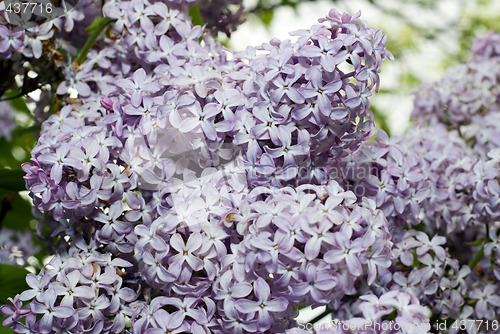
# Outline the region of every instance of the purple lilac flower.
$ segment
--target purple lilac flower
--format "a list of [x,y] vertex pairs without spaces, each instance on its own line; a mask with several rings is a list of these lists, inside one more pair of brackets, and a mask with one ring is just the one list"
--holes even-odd
[[245,314],[253,314],[257,313],[257,329],[260,331],[264,331],[270,328],[272,324],[271,315],[274,312],[282,312],[286,310],[288,303],[284,297],[279,297],[275,299],[270,299],[270,289],[267,283],[260,277],[254,282],[254,292],[257,299],[256,301],[245,299],[240,299],[236,302],[235,306],[237,310]]
[[10,27],[4,25],[0,25],[0,53],[6,53],[10,51],[21,51],[25,47],[24,42],[24,30],[20,30],[18,29],[13,31]]
[[52,331],[54,318],[63,319],[71,317],[76,311],[71,307],[63,306],[54,306],[57,296],[55,289],[47,289],[43,294],[41,298],[41,302],[34,301],[31,305],[31,309],[33,313],[40,314],[44,314],[40,320],[39,324],[39,328],[41,333],[49,333]]

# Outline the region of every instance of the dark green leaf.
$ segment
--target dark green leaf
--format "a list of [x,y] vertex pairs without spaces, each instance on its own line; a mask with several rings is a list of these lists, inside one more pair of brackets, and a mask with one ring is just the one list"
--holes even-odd
[[[30,111],[26,103],[25,98],[24,96],[20,96],[20,97],[10,100],[10,102],[13,108],[23,113],[30,115]],[[15,90],[17,91],[9,91],[4,94],[5,99],[6,98],[11,98],[17,96],[19,96],[20,92],[20,90]]]
[[[30,222],[34,219],[32,214],[31,207],[31,201],[27,200],[16,193],[14,197],[10,201],[10,209],[7,213],[2,222],[2,226],[14,230],[20,231],[24,231],[30,228]],[[1,205],[7,205],[6,203]]]
[[30,273],[27,270],[13,265],[1,264],[0,267],[0,304],[4,304],[8,303],[7,297],[13,297],[29,288],[26,282],[26,275]]
[[21,191],[26,190],[25,186],[25,182],[23,178],[25,172],[21,170],[0,169],[0,188],[16,191]]
[[[0,164],[1,168],[20,169],[21,164],[29,159],[31,150],[32,150],[36,142],[32,132],[28,131],[23,128],[19,127],[12,133],[12,139],[9,143],[5,138],[0,138]],[[21,154],[19,157],[19,152]]]

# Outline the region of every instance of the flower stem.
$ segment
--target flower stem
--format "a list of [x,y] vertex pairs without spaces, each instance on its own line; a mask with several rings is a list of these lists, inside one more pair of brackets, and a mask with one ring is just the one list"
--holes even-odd
[[90,30],[91,34],[82,48],[79,52],[75,60],[75,62],[79,65],[86,60],[87,54],[90,49],[94,44],[96,40],[101,33],[104,29],[113,19],[101,17],[97,17],[89,27],[88,30]]
[[327,306],[325,310],[320,314],[309,321],[309,323],[314,324],[316,323],[325,317],[332,313],[332,312]]
[[470,269],[473,269],[477,265],[484,255],[484,244],[479,251],[471,261],[469,264]]

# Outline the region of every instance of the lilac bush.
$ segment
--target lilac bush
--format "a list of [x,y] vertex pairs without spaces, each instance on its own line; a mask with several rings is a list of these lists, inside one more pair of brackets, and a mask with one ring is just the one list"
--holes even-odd
[[[500,149],[497,144],[496,119],[494,73],[485,70],[498,59],[495,34],[476,42],[471,63],[459,71],[470,85],[456,85],[452,79],[422,89],[415,99],[415,127],[399,138],[376,130],[368,97],[378,90],[381,64],[393,56],[385,47],[386,36],[360,19],[360,12],[353,15],[332,10],[312,28],[291,33],[294,40],[276,40],[238,52],[227,51],[212,35],[219,31],[229,34],[240,21],[241,9],[232,11],[239,1],[133,1],[84,2],[69,14],[26,29],[13,28],[7,19],[0,21],[0,57],[14,66],[31,66],[34,72],[50,56],[56,77],[50,87],[42,88],[34,114],[43,124],[30,161],[21,166],[39,223],[37,234],[45,243],[50,256],[42,269],[25,277],[28,288],[0,308],[7,317],[3,324],[17,332],[134,333],[307,333],[309,328],[295,319],[302,308],[325,306],[332,323],[317,333],[427,333],[431,331],[459,331],[456,320],[479,319],[488,322],[489,328],[467,327],[468,332],[495,333],[494,322],[500,308],[498,221]],[[207,25],[194,25],[188,14],[198,11]],[[94,18],[87,41],[81,29]]]

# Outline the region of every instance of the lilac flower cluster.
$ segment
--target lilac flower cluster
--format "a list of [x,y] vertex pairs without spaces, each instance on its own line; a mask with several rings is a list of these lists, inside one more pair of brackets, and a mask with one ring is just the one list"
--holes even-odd
[[419,121],[428,122],[436,119],[443,123],[455,127],[468,124],[479,114],[490,113],[499,109],[498,95],[499,97],[498,84],[500,78],[498,72],[492,69],[498,68],[500,59],[497,45],[498,35],[491,33],[486,37],[476,40],[471,52],[473,57],[467,64],[460,65],[449,69],[444,77],[439,82],[424,84],[415,95],[415,107],[411,116]]
[[[125,269],[132,266],[129,262],[118,258],[113,260],[110,253],[100,253],[95,245],[88,245],[80,238],[68,249],[68,253],[58,252],[38,275],[28,274],[26,281],[30,288],[19,295],[10,300],[12,305],[3,305],[0,310],[9,317],[3,323],[19,333],[51,333],[55,328],[63,329],[69,332],[83,332],[96,333],[111,332],[118,333],[123,331],[126,325],[126,319],[133,314],[133,302],[136,298],[136,292],[129,288],[123,286],[122,276]],[[23,302],[29,302],[29,309],[21,309]],[[19,318],[26,318],[22,323]]]
[[[418,267],[412,269],[406,277],[411,285],[417,284],[415,291],[420,291],[419,299],[443,319],[497,319],[500,305],[500,290],[498,266],[498,225],[500,188],[497,183],[500,177],[498,127],[499,110],[496,105],[497,95],[493,82],[498,74],[496,70],[499,57],[497,50],[498,35],[491,34],[476,41],[472,49],[473,59],[453,76],[455,81],[457,73],[464,73],[467,87],[458,82],[451,84],[451,76],[447,76],[441,83],[430,90],[425,102],[419,95],[416,99],[414,115],[417,119],[416,126],[404,136],[403,145],[406,153],[418,155],[423,178],[427,182],[428,196],[420,203],[421,215],[428,237],[420,238],[417,234],[408,236],[399,248],[407,259],[401,262],[410,268],[415,266],[415,254],[419,265],[424,262],[418,241],[426,243],[432,250],[429,265],[435,267],[431,275],[420,275]],[[424,113],[423,104],[434,107],[433,115]],[[460,109],[453,108],[455,102],[460,104]],[[429,95],[440,96],[435,100]],[[483,328],[480,332],[489,332]],[[473,328],[468,332],[478,331]]]
[[[358,286],[358,296],[375,292],[380,297],[388,293],[402,292],[409,293],[432,312],[431,323],[447,322],[447,333],[458,333],[458,326],[452,327],[453,320],[471,321],[479,319],[486,321],[497,320],[500,304],[498,235],[499,195],[499,146],[498,109],[492,104],[483,104],[481,111],[475,107],[484,102],[483,95],[490,101],[496,101],[495,87],[487,91],[475,84],[487,85],[492,82],[484,79],[463,79],[472,84],[466,87],[476,97],[461,105],[463,113],[443,108],[441,101],[458,101],[464,97],[461,83],[451,82],[457,78],[455,72],[454,76],[434,84],[433,88],[417,95],[414,115],[416,119],[415,126],[402,137],[388,137],[380,130],[374,141],[363,143],[360,149],[323,169],[330,179],[336,179],[342,187],[353,191],[356,195],[373,200],[378,210],[382,210],[387,221],[386,225],[392,236],[391,241],[390,264],[386,271],[382,271],[369,290]],[[369,314],[361,299],[351,301],[345,297],[339,304],[344,313],[334,313],[336,318],[353,320],[342,320],[338,330],[326,330],[321,333],[357,333],[348,329],[349,325],[368,323],[381,325],[388,321],[372,303]],[[473,49],[474,56],[467,68],[483,68],[482,74],[495,77],[498,73],[492,69],[498,60],[497,45],[498,35],[492,34],[475,42]],[[467,333],[494,333],[498,329],[474,326],[467,327]],[[432,106],[432,113],[424,113],[423,105]],[[441,94],[435,100],[428,97],[433,94]],[[421,330],[426,333],[432,329],[424,326]],[[378,332],[372,327],[368,333]]]
[[[418,269],[408,269],[425,262],[419,251],[420,245],[411,238],[396,246],[407,259],[402,263],[409,267],[405,271],[408,283],[417,285],[414,291],[420,291],[421,302],[432,307],[432,311],[440,315],[440,319],[496,319],[500,305],[500,290],[498,266],[498,251],[495,245],[498,241],[498,198],[500,191],[498,186],[499,162],[495,155],[499,148],[489,151],[488,155],[483,155],[481,150],[475,150],[469,146],[471,142],[465,141],[457,131],[449,131],[445,125],[436,125],[413,129],[405,137],[408,151],[417,153],[421,156],[422,171],[428,185],[428,196],[420,203],[421,215],[428,236],[435,236],[429,241],[430,237],[424,238],[429,246],[444,247],[448,249],[446,258],[442,249],[433,249],[432,256],[426,259],[426,265],[434,268],[432,274],[427,278],[418,273]],[[414,237],[421,242],[425,241],[416,236]],[[402,286],[406,282],[400,279]],[[414,255],[418,255],[417,262]]]
[[487,155],[477,154],[481,151],[469,147],[466,142],[456,131],[448,132],[444,125],[436,125],[409,132],[407,143],[411,150],[421,155],[426,171],[426,177],[430,182],[430,195],[426,203],[424,212],[437,228],[442,228],[449,232],[456,230],[463,230],[475,225],[479,228],[484,228],[484,224],[488,224],[498,216],[499,203],[495,199],[499,190],[497,180],[499,173],[499,165],[497,160],[493,159],[494,149]]
[[[492,105],[485,105],[484,110],[480,111],[473,107],[466,107],[468,123],[460,125],[449,129],[449,122],[443,122],[438,118],[411,130],[405,137],[407,150],[417,153],[422,159],[426,179],[430,180],[431,194],[429,200],[424,206],[424,211],[429,220],[438,228],[451,232],[456,230],[461,231],[472,228],[483,236],[487,235],[484,226],[493,224],[499,214],[499,204],[497,200],[500,188],[498,187],[499,165],[498,153],[500,148],[500,143],[497,138],[500,130],[496,121],[500,116],[498,109]],[[491,34],[486,37],[477,40],[472,49],[473,57],[469,64],[486,68],[499,59],[495,43],[499,35]],[[471,85],[470,90],[476,92],[482,91],[483,87]],[[490,91],[489,99],[496,99],[494,91]],[[494,77],[497,73],[491,69],[487,72]],[[449,92],[450,98],[455,98],[455,92]],[[485,77],[482,81],[486,84],[489,82]],[[416,112],[420,109],[417,101]]]
[[30,258],[40,250],[40,247],[34,244],[32,239],[32,235],[30,231],[23,231],[25,232],[16,231],[3,227],[0,236],[0,264],[12,264],[23,267],[27,266],[30,262]]
[[[407,293],[431,311],[433,316],[424,312],[420,315],[431,320],[431,325],[448,320],[447,332],[456,333],[459,327],[451,328],[454,319],[494,321],[500,307],[498,257],[499,224],[496,220],[498,207],[495,201],[499,193],[494,186],[498,177],[498,149],[494,149],[485,157],[478,156],[478,151],[472,150],[456,131],[448,131],[444,124],[413,129],[403,137],[393,137],[389,140],[383,133],[378,135],[375,142],[364,143],[359,151],[335,167],[330,165],[330,177],[343,181],[342,186],[373,202],[374,209],[382,210],[387,221],[386,228],[391,234],[391,250],[387,258],[377,256],[376,263],[387,261],[387,267],[379,268],[377,278],[370,287],[358,285],[356,297],[375,293],[379,298],[388,293]],[[404,322],[396,323],[398,330],[384,316],[386,309],[377,308],[378,304],[370,304],[369,314],[361,299],[345,299],[338,301],[334,318],[344,319],[336,326],[320,333],[358,333],[363,323],[377,324],[367,329],[367,333],[385,332],[379,328],[390,328],[389,332],[409,332],[403,328]],[[494,333],[496,328],[483,328],[478,331],[478,326],[469,326],[468,333]],[[421,322],[422,326],[413,329],[426,333],[432,329]],[[403,204],[398,204],[400,193],[407,193]],[[402,183],[407,176],[406,185],[402,188]],[[398,211],[398,205],[404,209]]]
[[[65,106],[43,124],[41,136],[32,154],[32,162],[23,165],[27,187],[49,233],[45,235],[56,256],[42,272],[27,279],[32,289],[12,299],[12,306],[2,306],[8,316],[7,324],[17,331],[49,332],[64,328],[73,331],[154,333],[168,331],[201,333],[218,332],[282,332],[297,325],[294,319],[300,306],[329,304],[342,318],[355,296],[367,295],[363,310],[378,309],[377,320],[395,312],[399,323],[428,322],[427,314],[416,298],[408,292],[390,293],[385,304],[374,304],[386,290],[370,293],[370,287],[382,286],[392,264],[393,237],[390,230],[398,226],[387,218],[416,215],[382,197],[377,200],[348,190],[315,168],[340,164],[372,134],[373,119],[366,100],[377,85],[381,62],[392,55],[384,47],[385,35],[368,27],[357,15],[341,14],[334,10],[311,30],[296,32],[298,42],[275,40],[257,50],[250,48],[227,59],[226,52],[198,27],[190,24],[182,13],[161,3],[135,2],[106,2],[102,12],[114,20],[111,32],[92,49],[87,60],[77,67],[65,66],[66,80],[58,86],[59,95],[77,91],[79,102]],[[386,152],[372,165],[389,169],[403,199],[420,176],[411,170],[415,164],[381,139],[380,146]],[[300,175],[299,167],[313,171]],[[401,172],[401,162],[410,166]],[[305,183],[293,188],[286,184]]]
[[395,228],[402,229],[406,224],[410,226],[419,224],[421,220],[420,213],[423,201],[429,197],[429,191],[430,183],[424,172],[424,166],[417,154],[408,151],[405,146],[406,142],[404,138],[395,136],[389,138],[383,130],[379,130],[374,142],[365,142],[357,152],[344,158],[336,165],[330,166],[329,171],[330,178],[334,178],[346,189],[351,189],[359,196],[364,196],[374,200],[378,208],[382,210],[387,218]]
[[12,139],[12,134],[16,127],[15,111],[12,107],[9,102],[5,101],[0,103],[0,138],[4,138],[9,141]]
[[44,12],[44,16],[37,15],[32,8],[24,10],[21,5],[19,11],[6,11],[7,2],[0,3],[0,60],[3,70],[3,84],[0,88],[0,99],[6,91],[26,94],[37,90],[41,97],[34,100],[36,107],[32,112],[36,122],[41,123],[46,119],[50,106],[50,102],[56,100],[56,92],[50,84],[61,80],[61,73],[60,66],[65,60],[69,61],[77,55],[77,49],[83,46],[85,35],[84,30],[99,13],[99,2],[92,0],[81,0],[78,7],[61,16],[60,12],[55,9],[49,12]]
[[[32,60],[31,68],[38,72],[38,66],[41,65],[36,60],[43,57],[45,61],[53,59],[55,54],[62,51],[74,55],[76,51],[75,47],[82,47],[78,42],[82,40],[78,34],[79,24],[86,24],[98,15],[98,9],[97,2],[90,0],[81,0],[77,8],[62,16],[57,10],[44,12],[46,16],[41,24],[32,10],[6,11],[4,7],[0,16],[0,59],[10,59],[15,67],[22,65],[28,59]],[[69,40],[68,33],[77,33]],[[18,74],[22,74],[21,70]],[[2,6],[7,5],[3,3]]]
[[[237,75],[245,75],[243,83],[246,101],[255,101],[251,114],[241,111],[242,122],[233,121],[234,144],[243,148],[245,161],[252,170],[248,178],[249,184],[263,184],[284,185],[289,181],[293,183],[310,182],[324,184],[327,178],[320,168],[330,159],[336,159],[358,148],[360,143],[372,135],[373,120],[368,101],[372,89],[378,90],[378,73],[382,61],[393,56],[384,48],[385,36],[380,32],[367,27],[359,18],[359,13],[353,16],[342,15],[332,10],[329,16],[320,22],[328,22],[329,26],[321,25],[293,33],[298,39],[297,43],[274,41],[261,47],[264,53],[252,57],[250,61],[250,73],[240,70]],[[248,47],[245,55],[236,54],[236,57],[248,57],[256,51]]]

